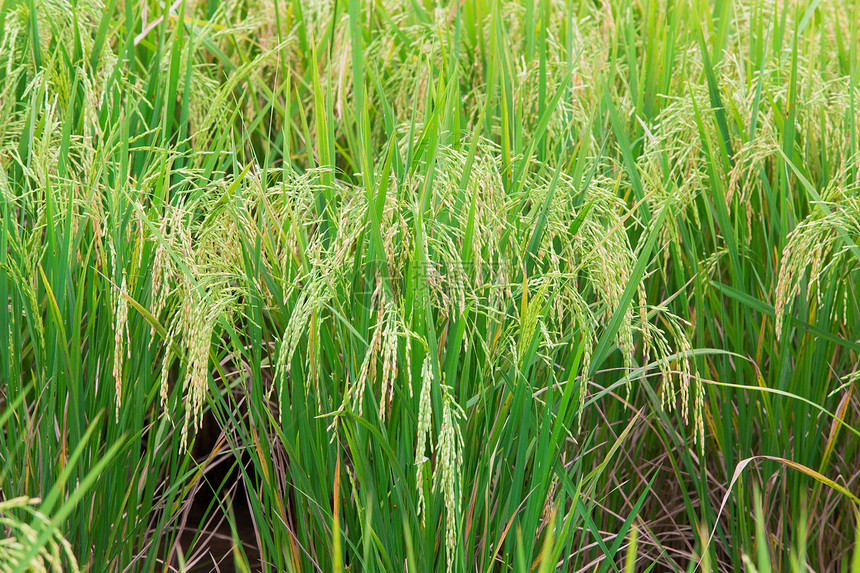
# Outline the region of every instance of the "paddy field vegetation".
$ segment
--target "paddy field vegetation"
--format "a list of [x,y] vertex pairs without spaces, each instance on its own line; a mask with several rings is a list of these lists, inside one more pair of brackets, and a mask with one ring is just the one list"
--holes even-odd
[[0,570],[174,571],[213,566],[213,531],[228,542],[219,570],[289,572],[773,571],[860,572],[860,395],[860,3],[807,0],[176,0],[2,0],[0,21]]

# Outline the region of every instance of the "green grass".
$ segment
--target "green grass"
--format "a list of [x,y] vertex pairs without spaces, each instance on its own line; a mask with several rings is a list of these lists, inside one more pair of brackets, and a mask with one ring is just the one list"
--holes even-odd
[[228,516],[230,536],[258,547],[264,563],[234,541],[237,570],[296,571],[860,571],[860,398],[860,296],[860,5],[854,2],[560,0],[432,2],[265,0],[152,2],[4,0],[0,12],[0,299],[0,496],[0,567],[12,570],[163,571],[165,554],[191,567],[208,542],[174,543],[207,479],[214,493],[203,514]]

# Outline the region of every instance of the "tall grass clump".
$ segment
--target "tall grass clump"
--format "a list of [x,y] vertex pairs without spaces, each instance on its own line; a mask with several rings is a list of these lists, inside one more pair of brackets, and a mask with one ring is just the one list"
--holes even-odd
[[857,571],[858,516],[860,200],[857,133],[860,126],[860,10],[856,3],[548,0],[435,2],[265,0],[216,2],[6,0],[0,8],[0,315],[0,524],[0,562],[12,570],[519,571],[771,571]]

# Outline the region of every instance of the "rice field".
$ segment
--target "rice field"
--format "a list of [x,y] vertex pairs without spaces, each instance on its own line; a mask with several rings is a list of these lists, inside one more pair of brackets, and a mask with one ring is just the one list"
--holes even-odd
[[2,0],[0,21],[0,571],[529,572],[860,572],[860,44],[860,2],[806,0],[175,0]]

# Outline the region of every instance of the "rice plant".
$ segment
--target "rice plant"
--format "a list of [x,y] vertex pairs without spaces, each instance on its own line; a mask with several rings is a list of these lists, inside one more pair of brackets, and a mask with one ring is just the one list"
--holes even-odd
[[5,0],[0,8],[0,294],[0,458],[0,563],[4,570],[212,571],[860,571],[856,542],[860,509],[858,368],[860,249],[860,36],[858,3],[670,0],[248,1]]

